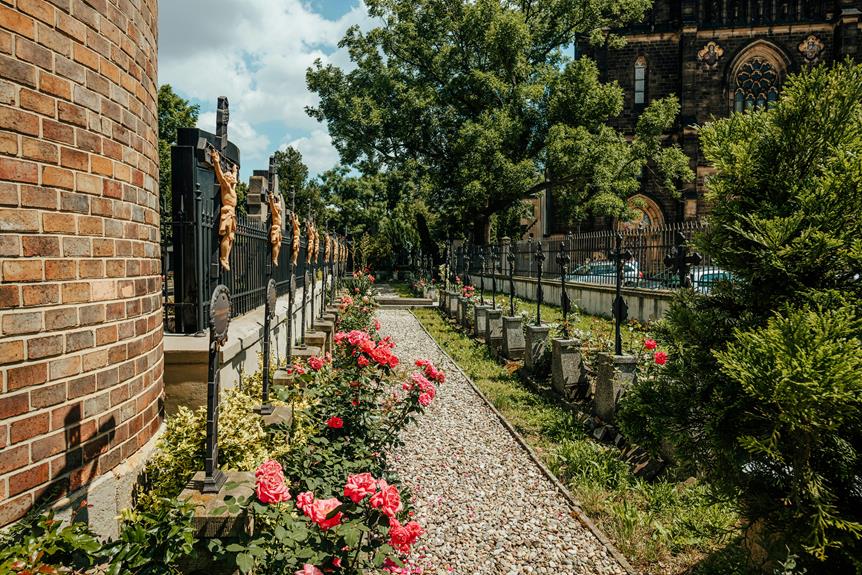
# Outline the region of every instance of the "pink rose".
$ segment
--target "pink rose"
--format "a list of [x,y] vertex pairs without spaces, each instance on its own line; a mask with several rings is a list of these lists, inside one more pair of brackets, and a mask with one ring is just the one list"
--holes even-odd
[[268,460],[259,466],[255,472],[256,482],[256,496],[261,503],[268,504],[284,502],[289,500],[291,496],[285,482],[285,479],[281,465],[276,460]]
[[294,575],[323,575],[322,571],[316,567],[310,564],[306,563],[300,571],[296,571]]
[[669,355],[665,352],[663,352],[659,351],[661,352],[656,352],[654,358],[656,364],[661,365],[665,365],[667,361]]
[[383,513],[391,518],[399,511],[403,508],[398,491],[396,486],[387,484],[386,480],[380,479],[378,482],[379,491],[372,496],[369,502],[373,508],[380,509]]
[[341,558],[337,557],[333,557],[335,558],[332,558],[332,563],[336,568],[340,568],[342,564]]
[[375,319],[374,322],[374,329],[377,331],[379,331],[381,327],[379,320]]
[[656,349],[657,345],[657,342],[653,339],[648,339],[644,341],[644,347],[648,350],[652,350]]
[[315,371],[319,371],[324,365],[324,361],[320,358],[315,356],[311,356],[308,361],[308,364],[311,369]]
[[307,516],[322,529],[325,530],[340,524],[343,514],[340,510],[331,517],[327,518],[331,513],[341,506],[341,502],[336,498],[330,498],[323,500],[315,500],[310,507],[304,510]]
[[360,503],[367,495],[373,495],[376,491],[376,481],[370,473],[361,473],[363,474],[350,475],[344,487],[344,495],[350,499],[355,503]]
[[298,494],[296,498],[296,507],[301,510],[304,511],[314,503],[314,497],[312,493],[307,491],[302,493]]
[[390,538],[389,543],[393,548],[403,553],[409,553],[410,548],[424,532],[420,525],[416,521],[411,521],[403,526],[394,518],[390,518],[389,533]]
[[327,421],[327,427],[334,429],[339,429],[343,428],[344,423],[340,417],[336,416],[331,416]]
[[357,363],[359,367],[364,367],[368,366],[370,362],[369,361],[366,357],[362,355],[358,357],[357,362]]

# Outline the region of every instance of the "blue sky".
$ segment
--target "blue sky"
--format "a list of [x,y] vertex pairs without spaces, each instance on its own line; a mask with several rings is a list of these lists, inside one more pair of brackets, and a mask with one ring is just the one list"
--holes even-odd
[[318,58],[347,68],[350,58],[336,46],[349,26],[356,25],[368,30],[372,23],[361,0],[171,0],[160,4],[159,84],[171,84],[176,92],[201,107],[199,128],[215,131],[215,108],[218,95],[229,97],[231,111],[229,137],[241,148],[242,176],[246,180],[254,169],[266,169],[268,157],[274,150],[292,146],[301,151],[312,176],[338,164],[338,154],[332,146],[326,128],[304,114],[304,106],[316,104],[317,98],[307,91],[304,71]]

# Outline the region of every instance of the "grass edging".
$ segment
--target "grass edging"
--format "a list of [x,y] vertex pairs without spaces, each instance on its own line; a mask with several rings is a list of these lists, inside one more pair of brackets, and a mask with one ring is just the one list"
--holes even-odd
[[426,328],[420,319],[410,310],[411,314],[424,332],[435,344],[443,355],[453,364],[460,375],[464,377],[474,391],[494,414],[512,436],[526,451],[531,460],[537,465],[545,476],[552,482],[559,492],[570,504],[579,523],[585,527],[593,534],[625,571],[629,575],[638,575],[625,557],[599,529],[583,510],[575,497],[554,473],[550,471],[527,442],[505,417],[491,402],[460,366],[436,340]]

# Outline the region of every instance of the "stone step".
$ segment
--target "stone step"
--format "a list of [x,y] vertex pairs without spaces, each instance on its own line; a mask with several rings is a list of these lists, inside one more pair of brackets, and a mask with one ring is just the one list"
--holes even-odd
[[431,307],[436,303],[429,298],[415,298],[393,297],[377,297],[377,303],[382,307]]

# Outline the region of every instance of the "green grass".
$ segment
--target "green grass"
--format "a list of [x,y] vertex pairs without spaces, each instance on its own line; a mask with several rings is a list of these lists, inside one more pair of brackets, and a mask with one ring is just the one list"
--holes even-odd
[[[713,501],[707,486],[692,479],[684,482],[661,480],[647,482],[634,476],[615,450],[595,442],[588,436],[568,409],[559,405],[553,396],[537,392],[525,386],[516,375],[493,359],[485,346],[477,343],[455,329],[436,310],[416,309],[414,314],[439,344],[461,367],[511,424],[521,433],[543,461],[571,490],[586,512],[608,536],[639,572],[651,575],[748,575],[739,543],[739,517],[732,505]],[[578,324],[603,333],[610,321],[581,315]]]

